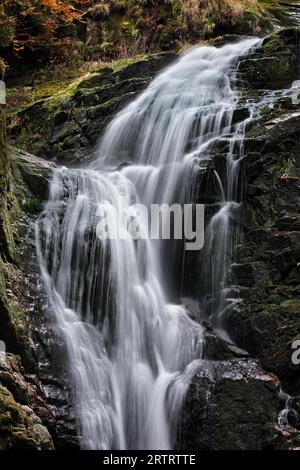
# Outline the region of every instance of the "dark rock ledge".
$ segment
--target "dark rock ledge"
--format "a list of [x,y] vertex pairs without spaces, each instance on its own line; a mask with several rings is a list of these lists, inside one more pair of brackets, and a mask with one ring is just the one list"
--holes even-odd
[[127,103],[135,98],[141,91],[145,89],[155,75],[170,63],[176,59],[177,55],[171,52],[163,52],[131,64],[118,71],[108,68],[103,68],[83,79],[73,86],[72,90],[69,88],[50,98],[38,101],[11,116],[9,127],[9,135],[11,142],[20,147],[43,158],[56,160],[60,163],[78,162],[92,152],[99,137],[106,126],[117,112]]

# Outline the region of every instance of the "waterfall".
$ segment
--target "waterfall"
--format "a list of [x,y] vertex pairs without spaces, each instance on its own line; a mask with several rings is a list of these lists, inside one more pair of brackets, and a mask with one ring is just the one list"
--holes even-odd
[[[186,260],[183,240],[133,240],[122,217],[125,211],[146,230],[147,222],[144,215],[134,209],[136,202],[149,208],[153,204],[193,204],[201,192],[202,176],[210,165],[213,146],[222,140],[228,144],[225,172],[213,169],[211,183],[215,189],[217,200],[208,219],[204,249],[200,255],[199,296],[203,316],[218,319],[222,301],[222,290],[225,286],[232,240],[231,221],[239,206],[237,195],[238,187],[239,163],[243,156],[243,137],[247,119],[235,125],[233,118],[239,97],[234,85],[235,73],[240,57],[248,53],[257,43],[257,39],[245,39],[237,43],[218,48],[207,46],[193,48],[159,75],[141,95],[120,112],[107,128],[99,144],[95,161],[82,169],[57,168],[50,186],[49,200],[36,225],[37,250],[42,276],[57,326],[61,329],[68,351],[68,360],[74,391],[74,406],[78,424],[81,448],[86,449],[170,449],[176,445],[176,435],[182,403],[195,369],[201,359],[203,347],[203,333],[201,325],[190,317],[188,309],[180,299],[179,289]],[[100,215],[111,214],[110,239],[101,239],[96,232]],[[125,238],[116,236],[120,226]]]

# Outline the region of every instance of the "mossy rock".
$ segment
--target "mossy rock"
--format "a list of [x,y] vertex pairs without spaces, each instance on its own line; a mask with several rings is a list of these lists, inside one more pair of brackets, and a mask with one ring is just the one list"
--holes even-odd
[[245,79],[250,83],[252,87],[259,89],[280,89],[288,87],[296,78],[296,70],[291,69],[289,59],[284,57],[277,57],[269,58],[265,58],[255,59],[243,62],[240,68],[240,72],[242,72]]
[[46,159],[52,159],[61,162],[75,163],[90,155],[106,125],[111,121],[117,111],[144,89],[155,75],[177,57],[174,52],[154,54],[142,59],[127,61],[118,61],[113,68],[102,68],[95,72],[76,80],[72,83],[68,83],[67,87],[51,96],[37,101],[31,104],[10,116],[9,136],[11,142],[24,150]]
[[15,247],[14,235],[10,218],[17,208],[15,199],[11,187],[11,174],[9,150],[8,148],[6,134],[6,119],[1,109],[0,112],[0,250],[8,259],[12,261],[17,259],[16,246]]
[[256,50],[252,56],[242,60],[240,66],[238,76],[240,84],[252,90],[272,90],[290,87],[293,82],[299,78],[298,64],[300,57],[300,51],[298,46],[300,37],[300,30],[296,28],[291,28],[272,34],[265,39],[261,47]]
[[15,401],[12,394],[4,387],[0,384],[0,450],[53,450],[54,448],[52,439],[46,427],[42,425],[40,418],[34,413],[32,409],[25,405],[21,405]]
[[9,159],[9,190],[3,197],[2,214],[6,214],[5,224],[6,222],[10,230],[10,234],[14,247],[19,247],[15,257],[8,257],[6,248],[1,246],[0,262],[0,339],[5,341],[8,351],[20,355],[28,370],[34,370],[35,364],[29,338],[29,333],[23,299],[25,295],[24,273],[21,268],[22,262],[21,250],[22,240],[27,233],[30,222],[40,212],[43,201],[47,199],[49,178],[51,178],[53,167],[44,161],[13,148],[7,148]]
[[113,73],[113,69],[108,67],[103,67],[105,68],[100,69],[98,73],[94,73],[89,77],[80,81],[79,85],[78,85],[77,89],[89,89],[98,87],[102,87],[106,85],[114,84],[114,80],[112,75]]

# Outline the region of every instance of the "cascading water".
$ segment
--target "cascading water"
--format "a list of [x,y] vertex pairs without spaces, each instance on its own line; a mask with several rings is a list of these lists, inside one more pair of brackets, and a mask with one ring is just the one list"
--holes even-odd
[[[228,140],[227,170],[223,176],[214,171],[214,185],[217,189],[218,202],[207,228],[205,247],[202,256],[201,308],[208,309],[207,298],[211,300],[209,314],[213,318],[218,316],[222,288],[226,281],[230,240],[230,221],[235,210],[239,161],[242,156],[245,123],[233,124],[233,114],[239,99],[231,84],[239,59],[258,43],[256,39],[246,39],[238,43],[218,48],[204,46],[192,49],[155,79],[145,92],[122,111],[108,127],[100,143],[94,163],[85,169],[57,169],[51,184],[49,200],[36,226],[36,236],[40,266],[49,299],[58,327],[62,330],[68,350],[68,358],[74,389],[74,403],[82,449],[168,449],[174,447],[181,405],[202,353],[202,327],[189,317],[187,309],[180,303],[176,285],[184,264],[183,242],[134,239],[130,235],[119,239],[116,232],[119,226],[124,234],[128,234],[128,227],[123,218],[124,211],[136,219],[141,227],[146,227],[146,220],[132,208],[136,202],[149,206],[154,203],[185,204],[194,202],[199,179],[210,158],[212,145],[221,139]],[[111,240],[99,239],[96,229],[99,217],[103,213],[112,215]]]

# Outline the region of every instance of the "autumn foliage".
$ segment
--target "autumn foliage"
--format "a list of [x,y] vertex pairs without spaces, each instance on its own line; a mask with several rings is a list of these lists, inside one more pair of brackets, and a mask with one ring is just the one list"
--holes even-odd
[[60,25],[73,22],[77,18],[81,16],[83,8],[88,8],[93,0],[75,0],[71,1],[63,0],[3,0],[0,4],[0,24],[3,34],[5,31],[5,36],[0,34],[0,47],[11,45],[13,51],[18,51],[24,48],[36,48],[45,45],[51,45],[56,38],[55,31]]
[[193,43],[202,39],[234,32],[241,33],[258,32],[260,23],[260,10],[258,0],[0,0],[0,54],[8,64],[11,71],[22,63],[28,66],[32,63],[32,69],[38,64],[55,62],[69,66],[71,61],[76,68],[81,62],[100,60],[112,60],[162,50],[176,49],[187,43]]

